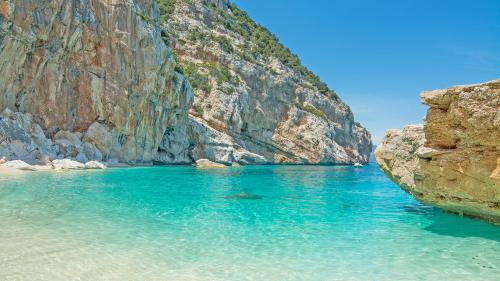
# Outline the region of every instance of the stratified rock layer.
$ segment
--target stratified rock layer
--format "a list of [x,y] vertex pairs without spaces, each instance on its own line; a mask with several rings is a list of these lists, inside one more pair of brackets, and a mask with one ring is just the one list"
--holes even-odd
[[483,218],[495,222],[500,223],[500,79],[482,84],[454,87],[444,90],[425,92],[421,95],[423,103],[429,106],[424,126],[407,126],[402,131],[390,130],[376,151],[376,159],[383,171],[393,180],[421,201],[456,213]]
[[[31,0],[27,1],[1,0],[0,9],[0,112],[7,108],[11,110],[30,114],[51,139],[61,130],[77,133],[87,142],[98,147],[103,158],[136,163],[158,160],[171,163],[189,163],[189,140],[172,143],[167,141],[171,134],[184,135],[188,124],[188,110],[191,104],[192,96],[189,84],[182,75],[174,73],[175,60],[161,38],[158,20],[159,11],[154,0],[89,0],[75,1],[53,0]],[[61,138],[60,146],[70,149],[73,144]],[[69,157],[77,157],[78,149],[66,152]]]

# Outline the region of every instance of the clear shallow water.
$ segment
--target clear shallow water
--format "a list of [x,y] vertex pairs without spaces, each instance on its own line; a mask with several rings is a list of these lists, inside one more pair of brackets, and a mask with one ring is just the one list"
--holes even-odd
[[[444,213],[437,209],[421,205],[393,184],[374,165],[361,169],[342,167],[273,166],[234,168],[224,170],[199,170],[189,167],[163,167],[53,173],[35,173],[0,179],[0,280],[327,280],[500,280],[500,227]],[[260,200],[225,199],[242,191],[262,196]]]

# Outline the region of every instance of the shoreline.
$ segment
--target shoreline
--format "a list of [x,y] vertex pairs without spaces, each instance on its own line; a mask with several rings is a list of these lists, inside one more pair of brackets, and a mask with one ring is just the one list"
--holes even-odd
[[28,171],[25,171],[14,168],[0,166],[0,176],[10,176],[23,174],[27,172]]
[[[32,165],[33,169],[23,169],[11,167],[0,165],[0,176],[9,176],[20,175],[35,172],[56,172],[72,170],[80,171],[87,170],[95,170],[97,169],[79,168],[56,168],[52,165]],[[306,166],[315,167],[313,166],[322,167],[355,167],[355,164],[305,164],[283,163],[266,163],[264,164],[254,164],[237,166],[233,166],[225,165],[225,167],[221,167],[217,169],[236,168],[243,167],[250,166],[248,167],[263,166]],[[157,163],[150,165],[137,165],[122,163],[115,164],[111,164],[103,163],[105,165],[105,169],[134,168],[162,167],[191,167],[200,169],[204,171],[204,168],[197,167],[196,163],[188,164],[157,164]],[[373,162],[369,162],[362,166],[369,166],[370,164],[374,164]],[[101,168],[96,170],[102,170]]]

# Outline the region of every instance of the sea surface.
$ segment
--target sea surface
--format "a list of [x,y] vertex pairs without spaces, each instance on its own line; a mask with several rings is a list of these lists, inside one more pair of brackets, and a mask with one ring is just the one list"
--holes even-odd
[[209,170],[197,170],[192,167],[159,167],[61,172],[39,172],[0,178],[0,280],[65,280],[237,280],[285,281],[290,280],[500,280],[500,227],[475,220],[444,213],[438,209],[420,204],[390,181],[373,164],[363,168],[339,166],[263,166]]

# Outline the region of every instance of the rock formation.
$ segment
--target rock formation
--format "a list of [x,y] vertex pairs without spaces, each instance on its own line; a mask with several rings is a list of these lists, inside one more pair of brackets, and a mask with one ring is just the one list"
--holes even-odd
[[[155,0],[96,0],[68,1],[0,0],[0,113],[0,157],[7,156],[7,160],[20,159],[32,164],[45,164],[56,159],[69,159],[84,163],[94,160],[115,163],[121,162],[138,165],[156,162],[186,164],[205,158],[220,163],[258,164],[263,163],[330,163],[349,164],[368,161],[371,145],[369,133],[354,121],[351,110],[311,72],[302,66],[296,57],[227,0],[200,0],[190,1],[160,0],[159,10]],[[221,21],[224,16],[229,20],[243,19],[252,26],[249,30],[268,39],[281,55],[271,56],[260,54],[260,50],[250,57],[242,58],[241,43],[252,49],[259,47]],[[181,63],[177,66],[172,50],[165,42],[172,46]],[[194,99],[191,84],[195,85],[196,93]]]
[[207,159],[199,159],[198,161],[197,159],[195,166],[200,169],[212,169],[225,168],[228,167],[222,164],[213,162]]
[[[191,88],[184,77],[174,71],[175,63],[171,52],[161,39],[158,18],[159,14],[155,1],[135,0],[117,1],[113,0],[79,1],[28,1],[2,0],[0,7],[0,106],[0,112],[7,109],[31,114],[34,120],[51,140],[60,131],[68,131],[79,135],[85,143],[96,146],[105,159],[117,158],[122,161],[136,163],[158,160],[169,163],[189,163],[189,140],[168,142],[169,135],[182,135],[188,126],[187,114],[192,98]],[[59,137],[59,146],[70,151],[65,151],[68,157],[76,157],[75,143]]]
[[424,92],[421,96],[422,102],[429,106],[424,125],[410,125],[401,130],[389,130],[376,151],[376,159],[382,170],[394,181],[421,201],[457,213],[482,218],[495,222],[500,222],[500,79],[482,84],[452,87],[446,90]]
[[371,148],[370,134],[355,121],[349,107],[315,75],[302,65],[297,57],[279,43],[275,36],[254,22],[242,11],[226,0],[203,0],[185,1],[159,0],[162,5],[162,22],[181,69],[194,87],[194,105],[190,111],[191,135],[194,144],[193,155],[195,159],[204,158],[223,163],[237,162],[241,164],[268,163],[306,163],[341,164],[368,163]]

